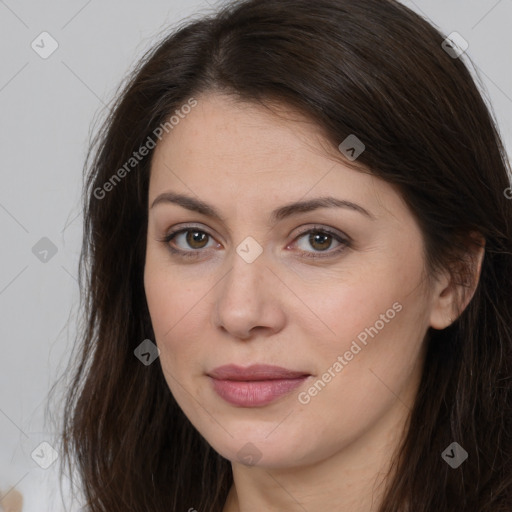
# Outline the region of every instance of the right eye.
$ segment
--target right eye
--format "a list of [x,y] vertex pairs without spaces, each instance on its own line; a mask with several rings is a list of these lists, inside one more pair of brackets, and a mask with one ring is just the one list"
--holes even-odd
[[208,248],[209,239],[213,239],[213,237],[208,233],[200,229],[192,227],[186,227],[167,234],[167,235],[160,240],[161,242],[166,244],[172,253],[186,257],[195,257],[200,256],[201,249]]

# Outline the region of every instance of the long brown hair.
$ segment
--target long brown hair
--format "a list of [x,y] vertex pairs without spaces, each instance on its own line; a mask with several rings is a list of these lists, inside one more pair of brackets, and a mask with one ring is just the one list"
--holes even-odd
[[[61,461],[79,478],[87,511],[101,512],[221,511],[233,481],[230,462],[215,452],[184,415],[166,385],[159,359],[146,367],[133,354],[144,339],[154,340],[143,284],[150,156],[125,164],[189,99],[216,90],[267,106],[274,100],[293,107],[323,129],[327,142],[335,148],[351,133],[367,145],[355,163],[340,157],[345,164],[373,174],[397,186],[424,233],[426,263],[431,274],[448,267],[460,283],[470,274],[463,255],[476,231],[485,238],[485,254],[479,281],[473,299],[451,326],[443,330],[428,329],[427,354],[418,395],[410,415],[410,425],[400,446],[379,512],[510,512],[512,508],[512,302],[512,201],[506,198],[510,169],[491,108],[485,102],[466,64],[467,56],[453,58],[441,45],[446,36],[405,6],[390,0],[241,0],[226,4],[216,12],[185,23],[148,52],[134,68],[91,146],[84,189],[84,235],[80,264],[81,332],[69,370],[71,376],[63,410]],[[468,459],[455,470],[440,455],[454,441],[468,451]]]

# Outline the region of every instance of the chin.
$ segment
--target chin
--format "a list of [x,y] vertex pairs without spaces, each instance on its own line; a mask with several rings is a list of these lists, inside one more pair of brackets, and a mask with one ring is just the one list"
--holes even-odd
[[266,423],[263,435],[261,427],[257,428],[238,429],[236,434],[231,430],[233,438],[212,441],[208,441],[216,452],[233,463],[270,469],[283,468],[290,468],[313,462],[314,457],[310,452],[311,446],[307,439],[300,439],[295,435],[291,435],[284,428],[280,435],[276,432],[269,434],[275,426],[269,429]]

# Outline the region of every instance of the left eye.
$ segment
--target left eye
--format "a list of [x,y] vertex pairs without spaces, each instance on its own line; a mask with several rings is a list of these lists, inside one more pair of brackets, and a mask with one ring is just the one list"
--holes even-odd
[[[307,243],[312,247],[320,251],[328,250],[331,245],[333,240],[332,235],[326,233],[320,232],[309,232],[307,238]],[[302,235],[299,239],[304,239],[306,235]]]
[[[338,235],[329,231],[321,229],[313,229],[315,230],[310,230],[300,235],[296,240],[303,243],[297,243],[300,250],[307,252],[311,252],[306,245],[313,248],[315,253],[321,252],[325,252],[333,246],[333,242],[337,242],[339,246],[343,247],[348,245],[348,242]],[[339,251],[335,250],[328,252],[331,254]]]

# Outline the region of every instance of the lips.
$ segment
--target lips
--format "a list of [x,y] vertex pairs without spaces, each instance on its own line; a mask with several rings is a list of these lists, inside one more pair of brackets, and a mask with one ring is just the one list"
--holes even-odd
[[234,365],[220,366],[208,374],[214,391],[224,400],[230,404],[240,407],[259,407],[264,406],[285,395],[303,384],[311,376],[307,372],[295,371],[276,366],[257,364],[245,368]]
[[251,381],[284,380],[282,379],[294,379],[311,375],[309,373],[301,371],[295,371],[277,366],[261,364],[255,364],[245,368],[231,364],[218,367],[208,374],[212,378],[220,380]]

